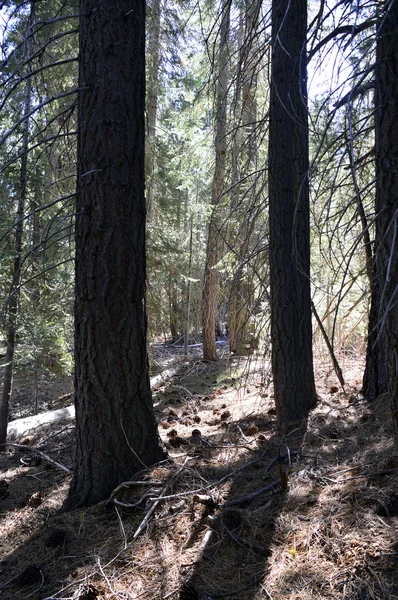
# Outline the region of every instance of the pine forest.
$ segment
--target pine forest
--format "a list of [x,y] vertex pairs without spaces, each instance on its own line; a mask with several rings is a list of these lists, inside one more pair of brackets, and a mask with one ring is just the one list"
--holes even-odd
[[398,0],[0,0],[0,594],[2,600],[395,600],[398,590]]

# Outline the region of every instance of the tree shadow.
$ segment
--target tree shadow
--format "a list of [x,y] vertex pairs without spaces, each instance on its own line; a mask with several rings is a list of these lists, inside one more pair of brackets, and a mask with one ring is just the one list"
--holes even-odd
[[[393,532],[397,533],[397,524],[394,518],[398,513],[398,459],[392,457],[392,427],[386,420],[385,408],[364,404],[360,407],[352,405],[340,410],[315,411],[310,417],[309,426],[286,440],[274,436],[268,455],[261,453],[257,465],[261,467],[276,454],[276,449],[286,443],[300,452],[293,462],[288,491],[258,497],[246,505],[242,503],[231,512],[229,508],[236,498],[242,497],[243,484],[239,477],[234,477],[227,499],[219,507],[212,523],[206,525],[208,532],[200,557],[191,571],[185,575],[180,598],[195,598],[195,589],[201,598],[229,598],[247,600],[253,598],[344,598],[354,600],[398,598],[398,554]],[[252,473],[252,488],[259,488],[258,471]],[[247,486],[250,474],[246,472],[244,485]],[[273,479],[277,480],[279,474],[274,472]]]
[[[14,477],[29,482],[29,495],[40,487],[43,503],[17,511],[18,497],[12,494],[0,504],[3,541],[0,585],[24,571],[30,565],[39,564],[44,575],[44,584],[38,592],[39,580],[21,588],[20,584],[0,589],[2,600],[30,597],[35,600],[53,597],[70,597],[85,584],[82,567],[86,566],[89,582],[107,597],[121,600],[140,598],[179,598],[184,584],[188,598],[228,598],[239,600],[298,598],[344,598],[349,600],[398,598],[397,529],[398,485],[392,449],[386,403],[350,405],[323,401],[303,424],[284,438],[278,436],[272,414],[258,415],[249,422],[256,430],[250,443],[241,436],[247,422],[230,420],[228,427],[216,430],[202,439],[194,440],[187,433],[184,445],[170,449],[176,461],[153,469],[148,476],[152,479],[158,477],[169,498],[160,502],[143,535],[133,541],[133,534],[148,512],[146,500],[133,510],[112,504],[72,513],[62,513],[60,509],[69,479],[62,473],[47,481],[38,467],[22,468]],[[65,530],[65,537],[58,546],[60,538],[48,543],[53,530]],[[288,489],[283,488],[280,468],[288,472]],[[133,502],[135,493],[120,498],[122,502]],[[145,496],[141,490],[136,498]]]

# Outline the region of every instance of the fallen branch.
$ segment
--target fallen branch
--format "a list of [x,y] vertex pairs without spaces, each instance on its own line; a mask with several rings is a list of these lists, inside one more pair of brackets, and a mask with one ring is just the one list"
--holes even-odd
[[165,495],[167,491],[177,478],[180,473],[184,468],[189,457],[186,458],[181,466],[178,470],[176,474],[172,477],[170,481],[167,482],[161,494],[151,507],[135,532],[130,543],[135,540],[146,527],[150,519],[156,508],[162,499]]
[[311,300],[311,305],[312,311],[317,322],[325,342],[332,360],[334,370],[343,390],[343,391],[346,396],[345,387],[345,383],[341,368],[338,362],[334,352],[333,347],[330,341],[326,331],[320,318],[316,310],[314,303]]
[[245,504],[250,502],[258,496],[267,492],[275,490],[278,488],[281,488],[281,481],[276,481],[268,485],[247,495],[227,502],[223,504],[220,508],[224,509],[242,504]]
[[71,470],[65,466],[49,457],[49,456],[36,448],[31,446],[15,444],[7,443],[5,445],[9,447],[13,447],[18,449],[22,449],[26,451],[32,452],[32,454],[36,454],[40,456],[43,460],[62,470],[68,474],[71,474]]

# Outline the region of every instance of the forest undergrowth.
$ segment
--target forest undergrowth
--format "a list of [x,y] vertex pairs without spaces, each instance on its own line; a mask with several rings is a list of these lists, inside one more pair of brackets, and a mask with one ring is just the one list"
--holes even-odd
[[[320,599],[373,600],[398,598],[398,458],[393,446],[391,416],[387,396],[365,401],[359,393],[364,362],[353,358],[345,361],[346,390],[342,391],[327,361],[317,360],[316,373],[319,402],[305,423],[298,423],[283,437],[277,432],[272,393],[267,367],[259,360],[248,367],[244,360],[222,358],[217,365],[192,358],[182,363],[178,373],[154,389],[154,401],[160,434],[169,452],[170,460],[144,471],[115,491],[109,500],[89,509],[66,513],[62,509],[70,481],[73,460],[74,432],[73,422],[58,423],[27,433],[0,454],[0,596],[1,600],[98,599],[134,600],[138,599],[205,600],[223,598],[242,600]],[[70,402],[70,380],[53,380],[47,386],[47,408]],[[25,416],[23,401],[31,403],[34,390],[21,380],[18,413]]]

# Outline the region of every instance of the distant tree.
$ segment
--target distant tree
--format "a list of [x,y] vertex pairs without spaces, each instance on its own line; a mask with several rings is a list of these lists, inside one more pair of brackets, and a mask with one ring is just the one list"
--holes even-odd
[[257,206],[259,195],[263,196],[258,179],[258,165],[259,131],[257,120],[257,92],[259,71],[262,65],[260,58],[263,51],[259,42],[259,34],[260,14],[262,2],[258,0],[245,0],[241,8],[241,23],[244,23],[244,33],[237,38],[243,37],[239,52],[239,62],[237,67],[236,96],[234,102],[237,125],[233,143],[232,171],[233,175],[233,185],[231,199],[231,220],[235,219],[237,223],[232,232],[231,246],[235,249],[235,266],[231,288],[228,319],[230,351],[240,355],[250,354],[256,344],[254,328],[250,327],[255,301],[255,284],[253,273],[250,268],[253,258],[249,258],[253,243],[253,232],[260,221],[260,211]]
[[219,227],[219,210],[225,184],[227,141],[227,100],[229,77],[229,67],[228,42],[230,23],[231,0],[223,0],[221,8],[221,20],[216,77],[215,125],[216,129],[215,138],[215,148],[216,158],[212,186],[211,205],[212,211],[209,222],[206,257],[203,285],[202,300],[202,318],[203,356],[204,360],[217,361],[215,333],[215,301],[217,280],[216,267],[218,261]]
[[20,288],[23,251],[24,216],[27,201],[28,185],[28,161],[29,129],[30,123],[29,114],[31,109],[32,91],[32,80],[31,76],[32,68],[30,61],[33,50],[33,37],[32,24],[34,20],[34,2],[30,6],[30,12],[27,23],[24,42],[24,50],[22,54],[22,64],[26,63],[26,81],[22,106],[23,131],[22,136],[18,194],[18,201],[15,224],[14,260],[8,307],[8,319],[6,339],[6,350],[5,365],[0,412],[0,447],[6,443],[10,401],[12,389],[14,370],[14,360],[19,310]]
[[313,366],[311,317],[310,272],[309,186],[308,177],[309,164],[308,149],[306,46],[307,22],[307,0],[298,0],[293,3],[288,0],[272,0],[272,51],[269,141],[269,210],[270,244],[269,252],[270,266],[272,362],[275,399],[278,423],[282,428],[286,428],[290,422],[304,417],[316,403]]
[[78,176],[76,232],[75,367],[75,394],[77,442],[74,473],[66,506],[87,506],[106,498],[119,483],[143,468],[159,461],[165,456],[157,430],[150,389],[146,343],[145,282],[145,234],[144,157],[145,130],[144,122],[145,84],[145,0],[82,0],[80,30]]
[[158,99],[160,56],[161,55],[160,36],[161,8],[159,0],[152,0],[150,11],[150,19],[147,19],[148,27],[147,74],[146,113],[146,147],[145,156],[146,178],[146,190],[147,212],[149,219],[153,201],[153,186],[155,162],[156,144],[156,126],[158,107]]

